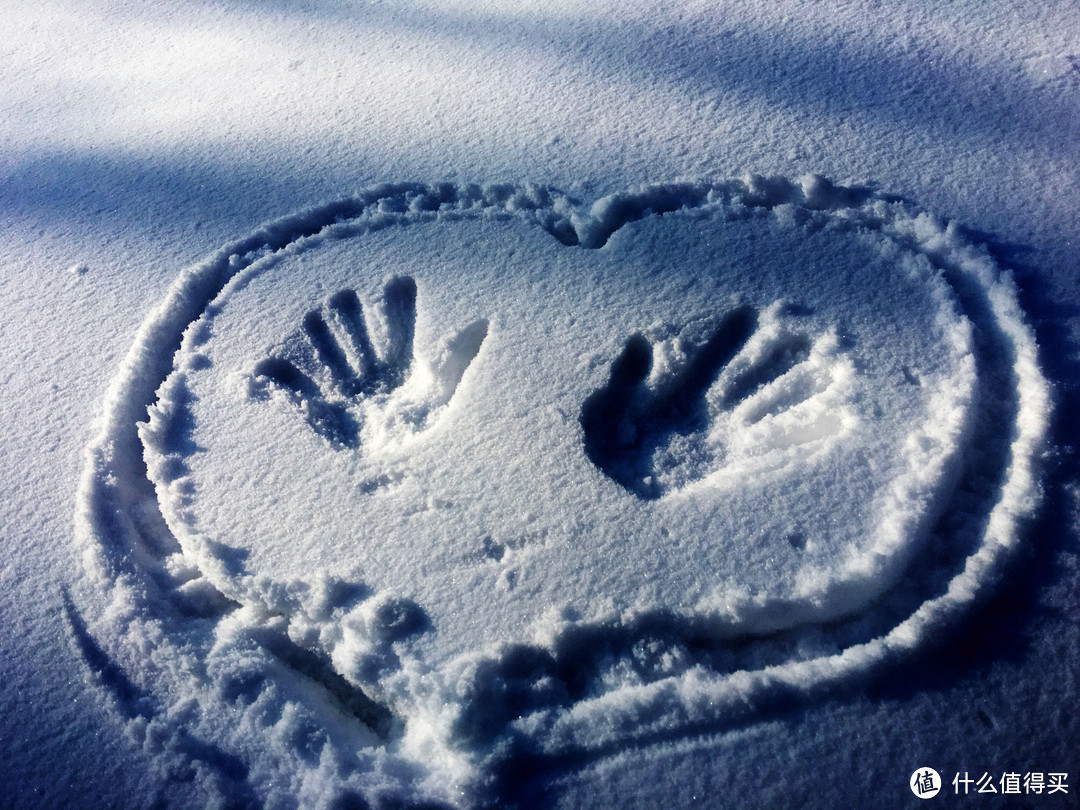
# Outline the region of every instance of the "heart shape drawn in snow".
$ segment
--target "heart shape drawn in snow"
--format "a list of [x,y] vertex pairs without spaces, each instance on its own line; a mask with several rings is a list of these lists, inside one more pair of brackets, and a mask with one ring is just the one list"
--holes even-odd
[[387,795],[457,805],[507,798],[498,773],[563,767],[579,758],[766,716],[783,695],[806,693],[883,665],[953,617],[990,581],[1037,502],[1036,458],[1047,430],[1047,388],[1010,282],[954,229],[898,203],[810,176],[797,183],[751,177],[739,182],[651,187],[582,206],[553,191],[532,187],[388,186],[273,222],[185,271],[146,322],[108,396],[102,432],[89,447],[76,524],[93,586],[107,594],[104,608],[67,608],[74,635],[130,725],[170,764],[193,772],[209,796],[354,795],[372,803]]

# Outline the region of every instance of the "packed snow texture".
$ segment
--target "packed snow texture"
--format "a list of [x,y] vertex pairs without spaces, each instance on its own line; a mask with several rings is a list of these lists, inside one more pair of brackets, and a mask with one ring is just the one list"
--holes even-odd
[[796,692],[808,694],[888,663],[964,609],[993,578],[1039,499],[1036,464],[1048,427],[1049,395],[1010,281],[953,229],[899,201],[809,175],[798,182],[749,176],[736,182],[645,187],[584,204],[542,187],[389,185],[269,223],[184,271],[145,322],[108,394],[101,432],[88,449],[75,527],[92,583],[107,599],[95,607],[66,603],[73,632],[120,714],[167,775],[186,770],[210,803],[246,799],[278,805],[406,800],[464,807],[500,801],[505,773],[746,721]]
[[1080,20],[1075,3],[878,0],[612,0],[604,5],[558,0],[304,0],[300,2],[39,0],[0,13],[0,356],[5,477],[0,524],[0,806],[17,810],[65,807],[495,807],[519,810],[767,810],[902,806],[916,767],[957,775],[1068,771],[1069,795],[939,796],[929,804],[1071,807],[1080,781],[1080,233]]

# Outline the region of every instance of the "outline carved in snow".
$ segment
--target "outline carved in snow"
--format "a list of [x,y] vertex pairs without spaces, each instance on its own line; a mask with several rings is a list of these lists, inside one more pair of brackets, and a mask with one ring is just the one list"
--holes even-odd
[[[376,805],[395,797],[450,806],[513,798],[497,774],[565,767],[578,755],[603,756],[629,741],[663,740],[768,714],[770,704],[871,670],[905,652],[967,608],[1018,542],[1018,529],[1038,501],[1037,461],[1048,422],[1048,393],[1013,288],[986,256],[951,229],[900,203],[810,177],[798,182],[752,177],[740,181],[656,186],[604,198],[587,208],[556,192],[538,187],[388,185],[269,223],[182,272],[162,304],[149,315],[107,395],[100,430],[88,447],[77,503],[76,536],[86,559],[87,580],[73,587],[66,608],[76,646],[133,735],[162,765],[161,799],[173,781],[196,782],[210,802],[272,803],[334,792],[334,802]],[[981,511],[974,533],[945,495],[936,531],[964,540],[939,552],[939,577],[878,606],[857,561],[825,598],[808,589],[800,605],[738,603],[738,620],[662,609],[564,623],[547,638],[478,652],[452,672],[429,672],[408,645],[430,628],[423,608],[407,599],[327,575],[277,583],[245,575],[243,550],[226,548],[211,537],[185,536],[175,521],[196,497],[186,473],[186,377],[199,363],[197,323],[227,285],[273,257],[414,222],[531,220],[568,247],[598,248],[630,221],[673,214],[721,224],[763,212],[837,229],[869,232],[918,257],[946,280],[972,329],[967,380],[995,390],[979,400],[978,418],[949,427],[973,452],[943,472]],[[716,425],[739,418],[748,435],[770,417],[796,419],[803,402],[836,395],[838,422],[812,425],[812,441],[769,444],[787,453],[842,432],[848,360],[830,336],[791,331],[779,342],[763,340],[757,361],[746,355],[765,326],[787,318],[780,309],[763,313],[734,309],[686,346],[667,383],[649,377],[664,338],[628,337],[602,385],[579,413],[587,455],[609,477],[644,500],[685,488],[722,471],[734,458]],[[354,292],[342,289],[300,325],[310,355],[273,354],[257,368],[256,379],[282,392],[321,435],[344,446],[362,445],[371,403],[385,403],[408,386],[415,287],[400,278],[386,288],[384,341],[378,350],[364,339],[367,322]],[[487,333],[478,321],[445,344],[441,383],[417,399],[431,413],[448,401]],[[884,540],[875,559],[901,573],[909,561]],[[788,616],[796,607],[818,635],[792,636]],[[612,671],[628,686],[615,703],[604,699]],[[244,590],[227,594],[214,583],[246,577]],[[182,449],[144,456],[144,443]],[[851,615],[846,606],[869,600],[875,607]],[[674,437],[702,438],[700,451]]]

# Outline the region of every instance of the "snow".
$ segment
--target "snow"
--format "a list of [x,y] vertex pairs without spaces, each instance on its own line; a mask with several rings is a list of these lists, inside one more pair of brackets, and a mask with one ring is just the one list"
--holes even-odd
[[[500,4],[496,3],[121,4],[48,2],[4,16],[2,353],[5,361],[2,592],[4,806],[529,807],[897,806],[915,769],[979,774],[1079,772],[1075,431],[1078,93],[1075,11],[1016,4],[739,3]],[[1042,794],[1036,806],[1068,806],[1071,796]]]

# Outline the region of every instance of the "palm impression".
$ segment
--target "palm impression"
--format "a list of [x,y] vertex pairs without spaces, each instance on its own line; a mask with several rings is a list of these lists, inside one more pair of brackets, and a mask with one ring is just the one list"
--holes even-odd
[[358,448],[363,434],[365,447],[371,451],[425,430],[448,403],[486,336],[487,322],[478,319],[439,347],[434,364],[415,361],[413,345],[416,315],[416,285],[411,277],[392,278],[384,287],[382,305],[373,321],[378,327],[381,349],[376,349],[362,305],[354,289],[343,289],[331,296],[324,306],[305,313],[300,329],[254,367],[255,390],[277,390],[286,396],[317,433],[339,448]]
[[695,324],[683,334],[653,341],[640,334],[632,335],[612,365],[609,382],[585,401],[581,416],[587,455],[605,474],[641,498],[651,499],[678,491],[698,481],[735,483],[741,475],[780,467],[826,446],[855,419],[847,400],[855,374],[851,361],[840,353],[836,332],[831,330],[813,339],[789,326],[780,301],[758,315],[749,307],[736,308],[712,324]]
[[850,685],[943,632],[990,584],[1038,499],[1037,466],[1047,419],[1046,388],[1012,288],[981,252],[923,213],[813,177],[797,182],[752,179],[722,184],[665,186],[605,198],[588,207],[539,188],[389,186],[269,224],[182,273],[165,303],[150,315],[112,389],[80,490],[77,529],[100,606],[69,605],[72,633],[134,735],[152,739],[164,773],[185,769],[213,802],[287,803],[303,790],[341,804],[497,805],[509,796],[498,774],[556,774],[621,750],[771,718],[796,693],[812,701],[827,686]]

